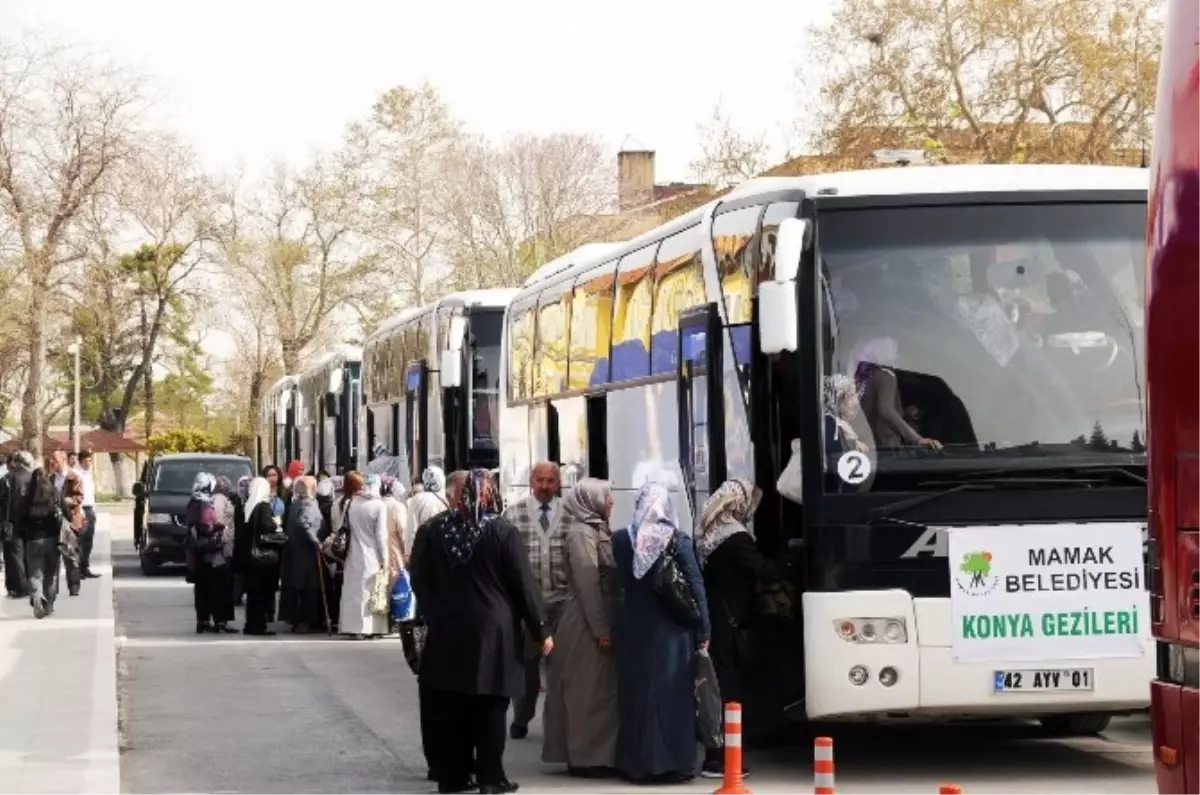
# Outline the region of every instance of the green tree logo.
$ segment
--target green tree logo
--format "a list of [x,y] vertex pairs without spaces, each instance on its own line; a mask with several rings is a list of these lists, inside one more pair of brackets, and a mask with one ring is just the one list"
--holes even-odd
[[986,551],[973,551],[963,555],[962,561],[959,566],[960,571],[971,576],[968,588],[984,588],[991,574],[993,553]]

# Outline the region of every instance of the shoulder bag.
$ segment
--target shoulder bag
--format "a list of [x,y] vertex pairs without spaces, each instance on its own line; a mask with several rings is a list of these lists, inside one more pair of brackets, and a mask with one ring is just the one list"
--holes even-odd
[[321,544],[321,551],[323,555],[338,563],[344,563],[347,557],[350,531],[349,526],[349,503],[347,503],[340,527],[329,535]]
[[651,573],[653,590],[662,606],[672,620],[681,626],[688,628],[698,627],[702,622],[699,604],[690,584],[679,566],[677,540],[673,537],[658,559]]

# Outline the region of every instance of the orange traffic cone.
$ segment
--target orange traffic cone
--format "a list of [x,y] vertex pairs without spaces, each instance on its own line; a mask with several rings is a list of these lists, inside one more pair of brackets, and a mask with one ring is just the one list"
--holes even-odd
[[833,739],[829,737],[817,737],[814,741],[814,795],[834,795],[835,791],[834,775],[835,771],[833,753]]
[[939,786],[939,795],[962,795],[963,791],[961,786],[954,784],[943,784]]
[[744,786],[743,779],[742,720],[742,708],[739,702],[726,702],[724,716],[725,730],[724,772],[722,786],[715,791],[713,795],[750,795],[751,791]]

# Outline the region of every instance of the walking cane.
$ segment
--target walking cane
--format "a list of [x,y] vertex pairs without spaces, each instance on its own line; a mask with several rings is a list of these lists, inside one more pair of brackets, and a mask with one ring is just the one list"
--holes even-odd
[[332,637],[332,627],[330,619],[329,606],[326,593],[325,578],[327,572],[327,568],[319,544],[316,549],[319,584],[321,592],[321,598],[324,616],[326,622],[327,636]]

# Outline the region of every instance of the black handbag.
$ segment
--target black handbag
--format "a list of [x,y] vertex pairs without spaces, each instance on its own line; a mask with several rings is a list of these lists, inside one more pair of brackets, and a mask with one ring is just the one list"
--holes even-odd
[[427,633],[427,628],[423,622],[417,621],[403,622],[400,626],[400,635],[404,657],[413,674],[419,674],[424,651]]
[[660,556],[651,574],[652,580],[652,588],[662,606],[672,620],[683,627],[694,628],[701,625],[702,621],[699,603],[679,565],[677,543],[673,537]]
[[321,552],[327,557],[338,563],[344,563],[348,555],[349,535],[349,519],[347,510],[341,526],[327,537],[321,544]]
[[281,531],[277,531],[261,535],[251,548],[251,563],[255,566],[261,568],[272,568],[279,565],[281,559],[280,550],[287,542],[287,534]]

